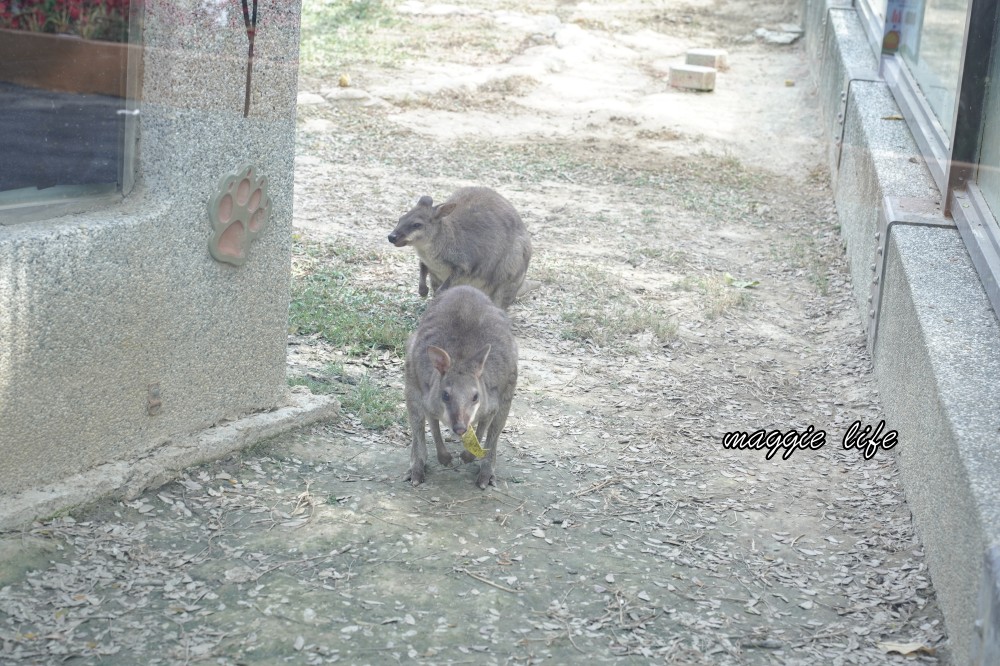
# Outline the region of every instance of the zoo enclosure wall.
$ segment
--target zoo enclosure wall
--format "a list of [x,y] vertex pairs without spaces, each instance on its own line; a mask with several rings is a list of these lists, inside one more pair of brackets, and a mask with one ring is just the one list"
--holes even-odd
[[[141,71],[131,57],[130,71],[141,77],[142,94],[118,109],[134,120],[134,135],[116,135],[116,140],[136,143],[118,157],[118,169],[134,171],[134,183],[114,179],[96,195],[78,189],[57,197],[25,195],[6,206],[0,193],[0,503],[26,492],[39,492],[100,466],[128,465],[168,442],[252,412],[273,409],[289,402],[285,370],[300,5],[295,1],[269,4],[258,22],[247,110],[248,37],[238,3],[210,12],[193,0],[144,0],[142,21],[133,21],[132,50],[142,54]],[[243,265],[216,261],[209,250],[214,231],[208,208],[223,179],[245,165],[267,179],[268,222],[246,249]],[[30,101],[33,94],[69,94],[78,104],[95,104],[92,92],[67,93],[9,84],[19,93],[1,96],[7,103]],[[224,215],[222,234],[235,248],[242,233]],[[18,215],[28,200],[32,215]],[[68,153],[72,141],[59,146]]]
[[807,51],[817,80],[833,186],[860,319],[867,334],[887,422],[899,432],[898,460],[901,478],[945,618],[955,664],[1000,662],[1000,582],[997,554],[1000,541],[1000,448],[997,435],[1000,429],[1000,328],[997,321],[997,263],[996,176],[999,165],[992,136],[1000,130],[1000,110],[990,91],[1000,65],[996,3],[982,0],[803,0],[802,9]]

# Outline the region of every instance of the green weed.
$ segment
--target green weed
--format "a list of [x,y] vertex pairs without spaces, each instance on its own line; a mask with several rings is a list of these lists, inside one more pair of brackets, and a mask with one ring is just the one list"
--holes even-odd
[[403,400],[402,392],[394,388],[380,385],[367,374],[354,379],[348,376],[342,364],[336,363],[327,366],[322,373],[316,373],[311,376],[290,378],[287,383],[291,386],[307,386],[313,394],[333,394],[337,396],[344,411],[356,415],[365,427],[375,430],[382,430],[394,424],[403,422],[403,417],[398,407]]
[[296,269],[293,273],[291,302],[289,310],[289,325],[292,331],[301,335],[318,334],[328,342],[349,354],[357,356],[376,350],[388,350],[399,356],[404,354],[407,337],[416,327],[424,302],[417,297],[383,284],[358,281],[352,277],[355,265],[379,261],[378,255],[360,253],[301,240],[293,243],[293,260]]
[[628,338],[648,331],[658,343],[665,344],[676,338],[678,326],[676,322],[651,305],[626,305],[620,302],[613,302],[593,307],[582,306],[564,310],[561,316],[566,325],[561,334],[564,339],[592,342],[603,347],[607,347],[627,342]]
[[716,318],[734,309],[748,307],[752,300],[750,288],[733,285],[724,275],[713,275],[693,279],[693,286],[706,297],[703,306],[706,316],[711,319]]
[[389,45],[374,38],[378,31],[394,24],[396,19],[390,3],[383,0],[305,0],[302,5],[300,56],[302,70],[307,74],[322,72],[335,72],[353,63],[370,62],[382,65],[392,65],[399,57]]

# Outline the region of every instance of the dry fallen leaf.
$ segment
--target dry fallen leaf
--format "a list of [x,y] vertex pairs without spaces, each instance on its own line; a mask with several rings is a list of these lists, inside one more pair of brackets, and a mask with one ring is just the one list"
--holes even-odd
[[[401,324],[414,325],[413,257],[366,250],[424,182],[436,197],[449,182],[493,172],[538,233],[542,281],[514,316],[524,338],[519,404],[501,440],[500,488],[481,498],[464,469],[444,471],[431,461],[433,480],[417,492],[398,482],[405,466],[408,427],[397,422],[384,432],[368,429],[353,415],[300,432],[282,444],[182,472],[179,480],[124,506],[89,513],[39,523],[30,540],[10,534],[40,568],[0,588],[0,663],[102,658],[87,651],[132,653],[128,662],[250,659],[271,644],[304,663],[398,659],[452,662],[487,645],[493,657],[556,650],[579,659],[722,662],[741,649],[783,650],[773,661],[820,663],[863,658],[870,641],[892,636],[936,646],[947,638],[916,535],[891,460],[866,460],[831,444],[783,462],[766,461],[760,451],[722,453],[709,423],[736,429],[814,424],[836,441],[850,422],[881,410],[867,355],[854,341],[852,299],[831,193],[820,165],[808,174],[807,187],[788,188],[815,153],[797,129],[772,151],[688,154],[692,138],[672,112],[657,119],[642,109],[615,117],[625,132],[602,126],[607,114],[598,110],[570,137],[561,129],[566,118],[526,116],[543,141],[509,143],[479,124],[509,113],[510,139],[522,124],[519,96],[549,93],[529,76],[507,78],[490,63],[487,89],[464,91],[472,72],[434,94],[419,92],[423,79],[366,61],[365,82],[396,83],[401,111],[448,111],[440,129],[460,121],[462,160],[436,165],[441,146],[396,130],[395,116],[360,104],[328,107],[321,120],[308,110],[295,176],[296,218],[323,226],[342,242],[303,242],[308,231],[296,223],[293,284],[320,273],[406,306]],[[288,369],[337,393],[355,391],[362,373],[397,404],[404,377],[401,355],[372,349],[359,355],[314,334],[290,334]],[[433,56],[448,56],[441,43],[475,43],[468,20],[443,21]],[[602,47],[600,73],[616,65],[627,89],[635,57]],[[500,614],[491,600],[505,588],[525,595],[523,612]],[[317,74],[314,90],[337,90],[339,70]],[[456,562],[481,569],[476,583],[447,572]],[[565,547],[539,547],[548,532],[570,536]],[[603,27],[573,48],[586,48],[612,38]],[[366,196],[371,182],[390,182],[379,197]],[[799,498],[792,516],[780,510],[791,492]],[[813,638],[801,641],[797,626],[802,615]],[[552,447],[533,441],[551,425]],[[740,21],[760,12],[741,1]],[[341,186],[329,188],[330,174],[342,170]],[[786,175],[771,177],[785,162],[796,167]],[[521,21],[534,33],[533,10]],[[505,29],[514,46],[524,36]],[[225,629],[246,625],[238,638]]]
[[935,655],[935,649],[918,642],[903,643],[893,642],[878,642],[877,647],[885,653],[898,653],[904,656],[908,657],[917,655],[921,653],[931,655]]

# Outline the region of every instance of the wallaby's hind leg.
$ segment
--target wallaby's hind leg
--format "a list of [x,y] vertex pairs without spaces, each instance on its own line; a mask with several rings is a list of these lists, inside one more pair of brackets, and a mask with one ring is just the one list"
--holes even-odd
[[453,270],[444,281],[436,280],[432,277],[432,283],[434,287],[434,291],[435,295],[451,287],[456,280],[461,284],[462,277],[458,275],[458,270]]
[[493,302],[505,310],[513,303],[517,296],[518,292],[516,285],[507,284],[496,287],[492,292],[488,294]]
[[515,297],[519,297],[541,286],[541,281],[537,280],[531,280],[525,279],[520,284]]
[[528,292],[541,286],[541,282],[537,280],[529,280],[525,279],[516,285],[508,285],[501,287],[493,301],[506,310],[514,301]]
[[415,486],[419,485],[425,480],[425,466],[427,454],[426,442],[424,430],[425,420],[423,414],[416,409],[408,409],[408,415],[412,436],[410,463],[410,468],[405,478]]

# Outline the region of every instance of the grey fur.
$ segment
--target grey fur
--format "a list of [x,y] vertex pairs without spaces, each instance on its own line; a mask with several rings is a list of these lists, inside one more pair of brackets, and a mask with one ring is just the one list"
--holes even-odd
[[484,187],[466,187],[458,190],[443,204],[435,206],[430,196],[422,196],[415,207],[402,216],[388,239],[397,246],[413,245],[420,259],[420,278],[418,290],[421,296],[428,295],[427,276],[435,293],[453,286],[464,284],[474,286],[488,295],[495,304],[505,309],[513,302],[521,289],[532,253],[530,236],[520,216],[511,204],[494,190]]
[[[507,315],[480,291],[470,286],[462,285],[448,289],[433,299],[407,344],[405,396],[412,437],[410,468],[407,478],[415,487],[424,481],[427,453],[424,423],[429,422],[439,462],[446,467],[452,463],[452,455],[445,447],[438,422],[443,421],[460,437],[468,427],[475,427],[479,439],[487,454],[482,460],[476,483],[482,489],[495,484],[495,460],[499,436],[506,423],[517,381],[518,351]],[[471,462],[475,457],[462,450],[462,462]]]

